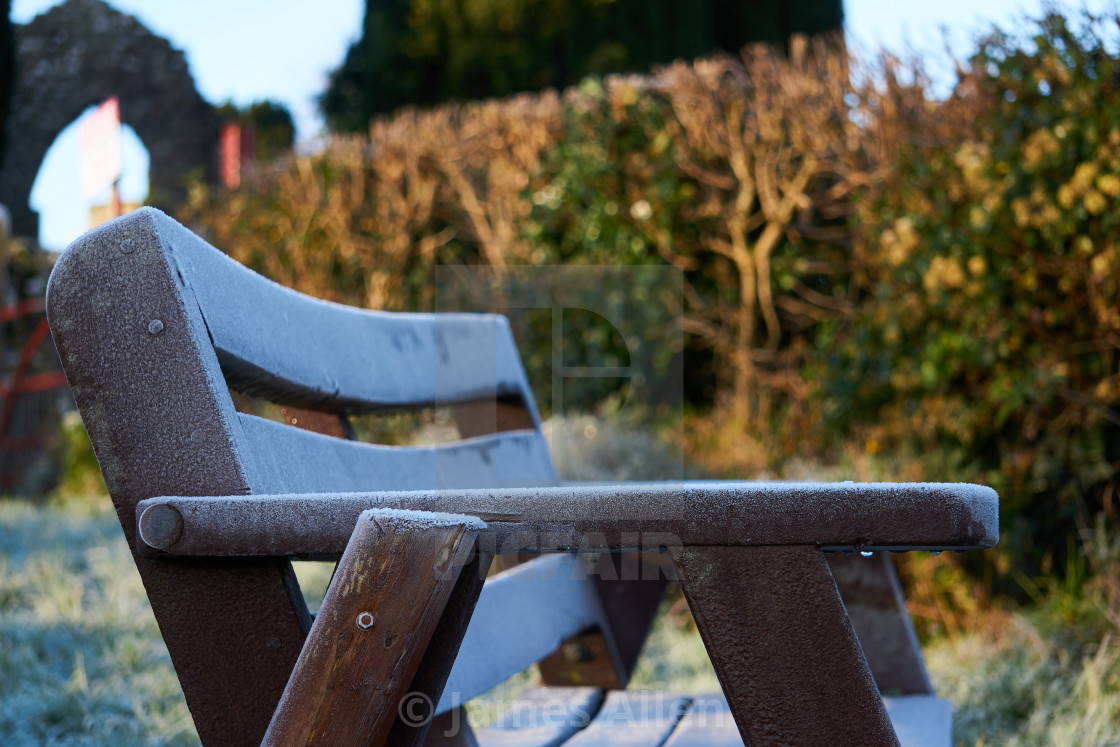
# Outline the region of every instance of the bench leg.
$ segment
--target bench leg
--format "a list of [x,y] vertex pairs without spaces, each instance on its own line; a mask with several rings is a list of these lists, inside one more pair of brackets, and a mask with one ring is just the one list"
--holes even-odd
[[[493,560],[493,555],[478,552],[463,568],[411,684],[408,691],[425,693],[433,706],[439,703],[448,677],[459,651],[465,633],[483,588],[487,572]],[[422,744],[439,744],[448,731],[461,732],[461,739],[446,744],[469,745],[472,734],[465,710],[461,706],[455,720],[446,714],[430,719],[430,714],[407,721],[397,718],[385,743],[392,747],[411,747]]]
[[359,519],[262,743],[266,745],[328,745],[383,744],[400,711],[416,711],[417,705],[404,700],[469,554],[477,533],[466,516],[438,523],[385,516],[392,511],[366,511]]
[[747,745],[775,744],[898,745],[897,739],[822,552],[816,546],[761,546],[757,547],[688,547],[671,550],[680,582],[744,740]]
[[[463,705],[434,717],[431,723],[431,727],[422,743],[423,747],[479,747],[479,744],[469,724],[467,712]],[[394,744],[391,737],[388,745]]]
[[889,553],[880,552],[871,557],[862,557],[858,552],[847,556],[837,553],[827,554],[829,566],[879,690],[884,693],[933,694],[933,689],[927,674],[918,641],[907,610],[901,586]]

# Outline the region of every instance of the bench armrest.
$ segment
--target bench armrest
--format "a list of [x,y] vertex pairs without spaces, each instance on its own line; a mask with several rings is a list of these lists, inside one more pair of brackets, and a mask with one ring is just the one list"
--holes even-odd
[[480,549],[501,554],[562,551],[662,550],[683,546],[816,545],[827,551],[965,550],[992,547],[998,540],[998,495],[989,487],[967,484],[923,483],[695,482],[682,482],[489,489],[203,497],[156,497],[138,503],[139,540],[143,547],[180,555],[217,556],[338,556],[344,549],[360,513],[374,507],[466,514],[481,518],[488,526],[479,536]]

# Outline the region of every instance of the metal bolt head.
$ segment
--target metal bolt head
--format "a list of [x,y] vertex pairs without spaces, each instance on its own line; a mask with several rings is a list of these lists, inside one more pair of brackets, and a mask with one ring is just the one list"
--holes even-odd
[[204,442],[206,438],[206,435],[202,429],[195,429],[190,434],[190,439],[192,443],[200,444]]
[[183,528],[183,520],[179,511],[171,505],[157,505],[146,510],[142,515],[140,521],[140,531],[142,539],[150,546],[159,549],[166,549],[170,547],[180,538]]
[[126,254],[132,253],[135,249],[135,245],[133,239],[129,238],[125,238],[120,242],[119,247],[122,252]]
[[363,630],[368,630],[372,628],[374,624],[374,617],[369,612],[363,612],[358,615],[356,623],[359,628]]
[[565,660],[569,664],[575,664],[588,662],[594,660],[594,654],[587,646],[578,641],[571,641],[564,644],[561,649],[562,654]]
[[148,326],[148,330],[151,335],[158,335],[164,330],[164,325],[160,319],[154,319],[150,321]]

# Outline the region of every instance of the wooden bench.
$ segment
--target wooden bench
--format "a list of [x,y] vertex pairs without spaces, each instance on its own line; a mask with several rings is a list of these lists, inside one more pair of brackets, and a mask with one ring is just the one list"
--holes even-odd
[[[947,740],[949,705],[933,697],[886,551],[983,549],[997,542],[997,495],[986,487],[944,484],[680,483],[595,486],[558,483],[535,407],[507,321],[496,315],[378,313],[321,302],[285,289],[243,268],[158,211],[143,209],[85,234],[60,257],[48,285],[48,317],[65,370],[203,743],[212,744],[414,744],[456,738],[485,744],[733,744],[896,744],[896,735]],[[624,691],[665,586],[661,569],[676,573],[719,678],[724,696]],[[464,440],[427,448],[378,446],[352,440],[351,414],[450,406]],[[488,729],[453,728],[464,703],[538,660],[546,688],[529,690]],[[318,615],[310,615],[289,560],[340,559]],[[234,401],[244,395],[288,407],[286,424],[239,411]],[[495,557],[524,557],[544,553],[484,581]]]

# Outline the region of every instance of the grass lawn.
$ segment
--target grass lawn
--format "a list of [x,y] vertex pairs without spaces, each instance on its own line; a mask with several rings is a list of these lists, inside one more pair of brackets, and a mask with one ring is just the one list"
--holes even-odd
[[0,502],[0,745],[85,745],[198,744],[198,739],[167,653],[117,521],[104,498],[95,504],[106,508],[96,513],[77,503],[68,508],[37,508],[22,502]]

